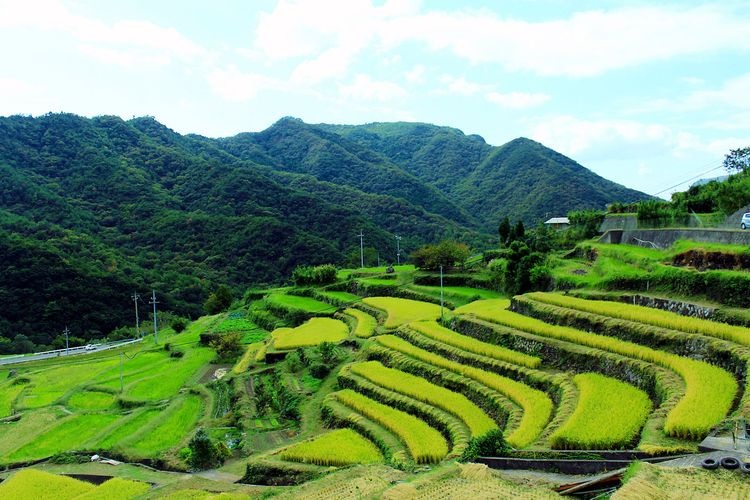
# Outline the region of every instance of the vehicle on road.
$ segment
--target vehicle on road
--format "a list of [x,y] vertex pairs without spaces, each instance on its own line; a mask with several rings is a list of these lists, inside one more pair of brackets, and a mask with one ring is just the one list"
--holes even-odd
[[742,230],[747,229],[750,225],[750,213],[744,213],[741,219],[740,226]]

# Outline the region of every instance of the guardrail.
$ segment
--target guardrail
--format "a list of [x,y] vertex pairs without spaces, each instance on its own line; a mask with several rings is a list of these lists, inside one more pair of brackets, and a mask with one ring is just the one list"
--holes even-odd
[[78,346],[65,349],[61,349],[31,353],[9,357],[0,358],[0,365],[16,364],[28,361],[32,361],[54,357],[64,356],[79,355],[88,353],[92,353],[124,346],[138,342],[142,342],[143,338],[137,338],[124,341],[116,341],[99,344],[97,344],[95,349],[87,349],[86,346]]

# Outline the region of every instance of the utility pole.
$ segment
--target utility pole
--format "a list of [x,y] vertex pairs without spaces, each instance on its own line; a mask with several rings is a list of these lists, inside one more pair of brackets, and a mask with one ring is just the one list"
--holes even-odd
[[364,235],[362,229],[359,236],[360,238],[360,250],[361,264],[361,268],[364,268],[363,249],[363,239]]
[[443,306],[444,308],[443,299],[443,267],[441,264],[440,269],[440,296],[441,316],[441,323],[443,320]]
[[69,345],[68,339],[70,331],[69,330],[67,326],[66,326],[64,331],[66,343],[66,356],[68,355]]
[[131,298],[133,299],[135,306],[136,329],[136,337],[140,337],[141,335],[139,323],[138,304],[138,300],[140,299],[140,295],[136,292],[135,291]]
[[154,333],[154,337],[155,343],[158,343],[157,322],[157,318],[156,305],[158,302],[155,295],[155,290],[152,290],[152,297],[149,304],[153,304],[153,311]]
[[397,265],[400,265],[400,244],[401,236],[395,236],[395,237],[397,244]]
[[380,267],[380,262],[379,251],[377,254],[377,267]]
[[123,353],[121,352],[119,356],[120,358],[120,392],[122,395],[123,389]]

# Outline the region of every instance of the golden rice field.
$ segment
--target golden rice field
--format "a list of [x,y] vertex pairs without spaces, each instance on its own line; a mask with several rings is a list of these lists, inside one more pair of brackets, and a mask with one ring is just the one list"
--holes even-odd
[[439,318],[441,313],[441,309],[439,305],[414,300],[391,297],[365,297],[362,302],[377,309],[379,309],[387,313],[387,318],[384,325],[388,329],[396,328],[409,322],[424,320],[433,320]]
[[473,303],[455,312],[460,313],[471,314],[479,318],[507,327],[541,336],[583,345],[622,355],[631,358],[653,363],[673,371],[684,380],[687,388],[685,394],[667,416],[665,427],[666,434],[691,439],[701,439],[727,415],[738,389],[737,381],[725,370],[702,361],[695,360],[612,337],[585,332],[571,328],[551,324],[500,308],[503,303],[498,301],[479,301],[485,304]]
[[98,486],[65,476],[61,476],[33,469],[22,469],[0,484],[0,498],[9,499],[60,500],[86,500],[90,499],[127,500],[139,497],[148,491],[151,487],[148,483],[117,478],[112,478]]
[[278,328],[272,332],[273,346],[275,349],[282,350],[294,349],[300,347],[316,346],[324,342],[338,343],[348,337],[349,333],[349,328],[345,323],[339,320],[328,318],[320,318],[316,317],[295,328]]
[[358,413],[378,423],[398,436],[404,443],[415,462],[419,464],[436,463],[443,459],[448,454],[448,444],[444,437],[435,429],[431,427],[421,420],[409,414],[385,405],[349,389],[345,389],[330,395],[338,401]]
[[388,368],[376,361],[356,363],[349,367],[352,373],[363,377],[377,385],[411,397],[442,409],[455,415],[465,423],[474,437],[478,437],[489,431],[497,428],[496,423],[481,409],[463,395],[429,382],[423,378],[412,375],[399,370]]
[[355,464],[366,464],[382,462],[383,458],[382,453],[372,442],[350,429],[339,429],[324,434],[307,441],[297,444],[285,449],[281,452],[280,457],[284,460],[327,466],[341,466]]

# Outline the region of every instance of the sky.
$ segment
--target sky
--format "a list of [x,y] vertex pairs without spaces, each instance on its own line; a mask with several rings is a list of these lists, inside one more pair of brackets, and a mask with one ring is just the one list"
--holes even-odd
[[498,146],[518,137],[529,137],[570,157],[607,179],[664,198],[697,179],[722,175],[721,163],[728,150],[750,145],[750,1],[674,2],[528,0],[524,1],[215,0],[210,2],[189,0],[0,0],[0,116],[70,112],[82,115],[152,116],[177,132],[219,137],[263,130],[284,116],[295,116],[309,123],[358,124],[387,121],[418,121],[453,127]]

